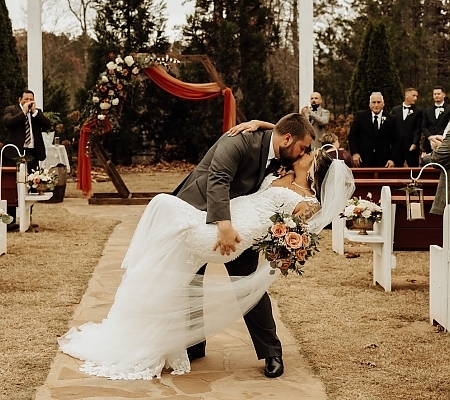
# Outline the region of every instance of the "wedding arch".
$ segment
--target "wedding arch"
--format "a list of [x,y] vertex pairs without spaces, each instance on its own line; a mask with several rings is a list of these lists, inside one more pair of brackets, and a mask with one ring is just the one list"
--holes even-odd
[[[131,193],[128,189],[114,165],[109,158],[98,137],[109,132],[118,119],[124,102],[126,98],[127,88],[134,76],[143,75],[149,78],[162,89],[180,98],[191,100],[206,100],[220,96],[224,96],[223,129],[224,133],[238,122],[242,122],[246,120],[244,115],[237,107],[232,91],[225,84],[206,55],[194,55],[157,57],[146,54],[129,55],[123,58],[110,54],[111,61],[106,65],[106,71],[101,74],[89,100],[90,114],[80,129],[80,138],[78,154],[77,188],[82,191],[84,197],[88,198],[90,204],[147,204],[156,193]],[[177,79],[166,71],[171,63],[194,61],[201,62],[214,81],[210,83],[187,83]],[[91,152],[93,152],[116,188],[117,193],[92,193],[91,172]]]

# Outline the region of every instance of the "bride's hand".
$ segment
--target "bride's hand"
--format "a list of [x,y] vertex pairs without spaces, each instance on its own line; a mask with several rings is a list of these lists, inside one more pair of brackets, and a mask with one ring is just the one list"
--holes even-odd
[[232,128],[227,132],[228,136],[235,136],[241,132],[247,132],[245,131],[251,132],[255,131],[259,128],[259,124],[257,120],[253,120],[245,122],[239,124]]
[[232,225],[230,220],[225,220],[223,221],[218,221],[218,233],[217,240],[213,247],[213,251],[216,251],[219,247],[221,255],[230,255],[230,252],[236,252],[236,243],[240,243],[241,239],[240,235],[234,229]]
[[225,133],[229,136],[235,136],[241,132],[253,132],[259,129],[267,130],[274,129],[275,125],[269,122],[257,120],[252,120],[250,121],[244,122],[232,128],[228,131]]

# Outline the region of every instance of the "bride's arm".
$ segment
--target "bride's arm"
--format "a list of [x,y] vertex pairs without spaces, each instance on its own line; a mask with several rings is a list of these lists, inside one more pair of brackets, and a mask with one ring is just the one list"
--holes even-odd
[[252,132],[258,130],[258,129],[267,130],[274,129],[275,125],[269,122],[257,120],[252,120],[239,124],[232,128],[227,132],[228,136],[235,136],[241,132],[245,131]]
[[294,213],[296,216],[300,216],[303,220],[303,221],[307,221],[315,214],[319,211],[321,207],[319,203],[315,201],[310,201],[304,200],[297,204],[296,208],[294,209]]

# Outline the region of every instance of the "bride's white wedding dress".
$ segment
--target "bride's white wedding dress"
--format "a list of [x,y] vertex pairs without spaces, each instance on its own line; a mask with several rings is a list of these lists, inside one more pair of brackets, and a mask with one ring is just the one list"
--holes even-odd
[[211,251],[218,235],[216,225],[205,223],[206,213],[198,210],[175,196],[159,194],[150,202],[142,216],[122,265],[127,270],[117,291],[114,303],[107,317],[100,323],[91,322],[70,330],[58,340],[61,350],[65,353],[85,361],[80,370],[89,374],[116,379],[149,379],[160,377],[163,367],[172,368],[172,373],[179,374],[191,371],[186,352],[187,347],[201,341],[207,336],[221,331],[252,308],[279,274],[270,274],[271,267],[261,258],[258,270],[249,277],[206,276],[203,283],[195,278],[197,270],[207,262],[223,263],[235,258],[246,249],[252,246],[253,239],[264,235],[271,223],[269,218],[276,210],[291,213],[297,204],[306,199],[290,189],[270,186],[273,177],[267,177],[257,193],[231,200],[231,212],[233,226],[243,239],[237,246],[237,251],[229,256],[221,256],[219,251]]

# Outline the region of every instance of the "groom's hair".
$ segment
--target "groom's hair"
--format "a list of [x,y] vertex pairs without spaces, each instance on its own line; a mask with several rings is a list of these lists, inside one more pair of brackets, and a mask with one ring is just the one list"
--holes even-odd
[[295,141],[299,140],[304,139],[307,134],[311,135],[312,139],[315,140],[315,132],[313,127],[310,123],[306,117],[299,113],[291,113],[281,118],[276,124],[274,129],[274,133],[281,135],[288,133],[292,135]]

